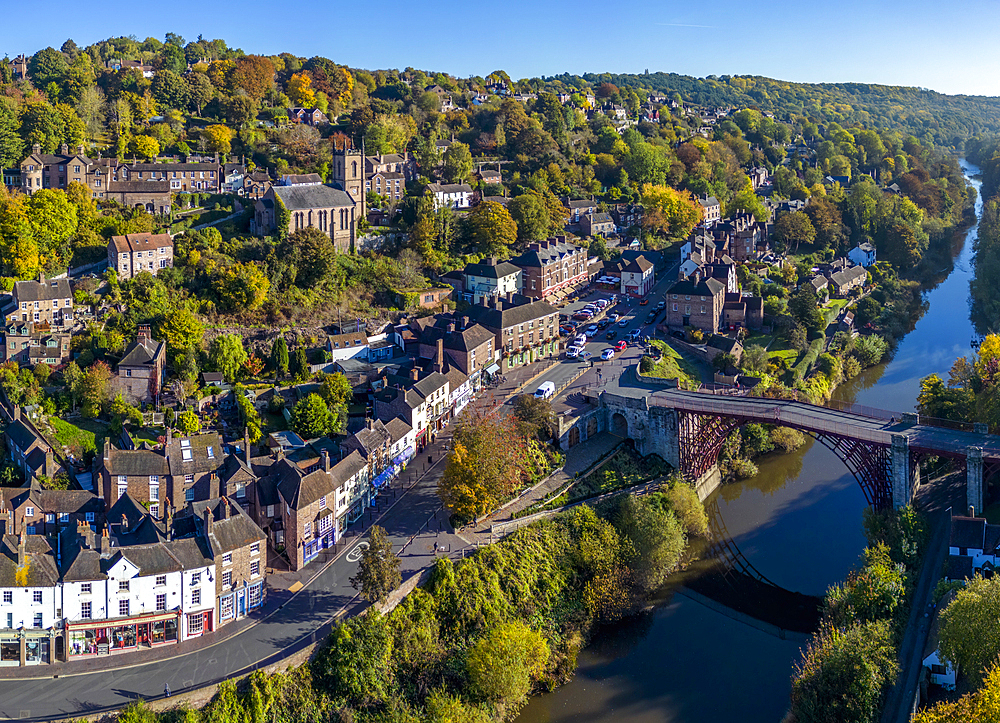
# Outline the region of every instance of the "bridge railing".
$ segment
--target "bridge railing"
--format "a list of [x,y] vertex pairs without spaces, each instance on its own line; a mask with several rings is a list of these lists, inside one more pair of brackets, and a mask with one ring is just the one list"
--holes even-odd
[[890,411],[864,405],[839,401],[831,399],[821,406],[839,411],[845,412],[873,419],[888,421],[894,420],[899,421],[902,417],[902,413]]

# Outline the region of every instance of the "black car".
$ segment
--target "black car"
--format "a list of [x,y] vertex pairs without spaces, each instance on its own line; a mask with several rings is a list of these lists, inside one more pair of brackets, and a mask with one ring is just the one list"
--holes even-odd
[[606,339],[610,341],[611,340],[615,339],[617,336],[617,330],[615,329],[611,329],[607,332],[606,337]]
[[656,319],[658,313],[654,310],[647,315],[645,322],[647,324],[652,324]]
[[605,318],[598,322],[598,327],[599,329],[603,329],[610,325],[611,323],[610,319],[606,318]]

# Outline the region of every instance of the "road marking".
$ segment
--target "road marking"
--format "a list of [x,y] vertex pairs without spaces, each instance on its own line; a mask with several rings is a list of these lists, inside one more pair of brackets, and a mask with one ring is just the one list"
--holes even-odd
[[369,543],[366,541],[361,541],[352,550],[347,553],[346,558],[348,562],[354,563],[359,562],[364,552],[369,547]]

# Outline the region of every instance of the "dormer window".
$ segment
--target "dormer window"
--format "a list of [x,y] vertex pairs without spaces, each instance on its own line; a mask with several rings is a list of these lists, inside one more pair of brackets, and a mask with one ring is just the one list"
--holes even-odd
[[208,446],[207,449],[207,456],[210,460],[215,458],[214,447],[212,446]]

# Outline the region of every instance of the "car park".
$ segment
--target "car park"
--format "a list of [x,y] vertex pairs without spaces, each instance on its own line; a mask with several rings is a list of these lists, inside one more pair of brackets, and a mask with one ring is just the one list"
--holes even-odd
[[608,341],[612,340],[616,338],[618,333],[616,329],[611,329],[607,332],[606,337]]
[[577,321],[588,321],[593,315],[592,313],[586,312],[581,311],[573,315],[573,319]]
[[618,326],[621,327],[626,327],[628,324],[630,320],[628,317],[622,317],[618,322]]
[[595,302],[594,302],[599,309],[603,309],[608,306],[609,302],[603,299],[599,299]]
[[614,359],[615,353],[615,349],[610,347],[603,350],[601,355],[601,359],[606,361]]
[[618,352],[623,351],[627,348],[628,344],[625,340],[621,340],[616,343],[614,347]]

